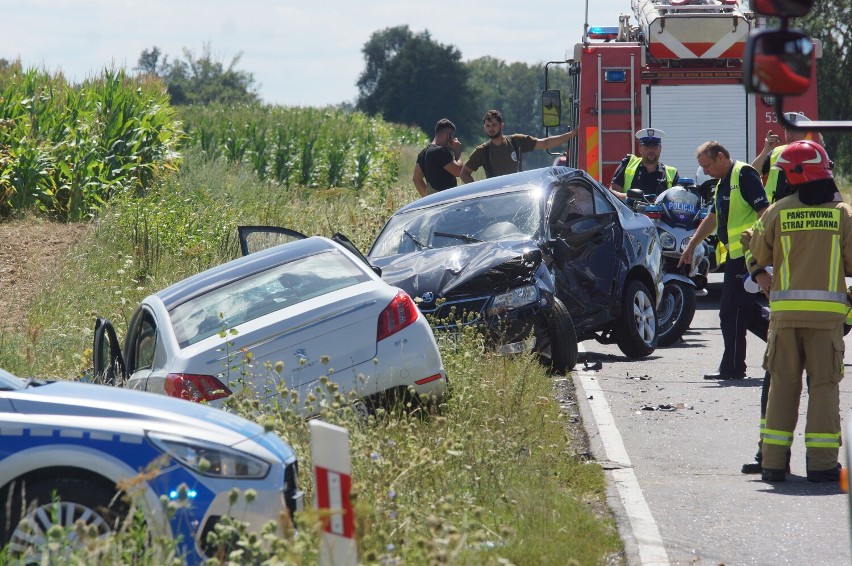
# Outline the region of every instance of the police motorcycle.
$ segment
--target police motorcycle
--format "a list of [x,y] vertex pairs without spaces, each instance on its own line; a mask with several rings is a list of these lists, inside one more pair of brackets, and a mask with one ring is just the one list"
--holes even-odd
[[658,346],[669,346],[680,340],[690,325],[695,313],[697,295],[706,295],[707,278],[711,264],[708,254],[711,250],[705,241],[695,249],[691,264],[678,267],[680,257],[708,210],[692,178],[680,178],[677,185],[663,191],[658,195],[646,195],[639,189],[630,189],[627,193],[628,199],[632,199],[632,209],[650,218],[657,229],[662,251],[663,291],[658,310]]

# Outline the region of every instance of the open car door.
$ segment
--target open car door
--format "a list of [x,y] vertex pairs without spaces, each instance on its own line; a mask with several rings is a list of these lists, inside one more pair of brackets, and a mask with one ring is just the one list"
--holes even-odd
[[289,242],[307,238],[307,236],[297,231],[273,226],[238,226],[238,233],[242,255],[245,256],[255,252]]
[[93,345],[93,366],[95,382],[110,385],[122,384],[127,378],[124,359],[115,330],[110,321],[102,318],[96,318]]
[[[285,228],[270,226],[238,226],[238,234],[240,242],[241,252],[243,256],[274,246],[309,237],[297,231]],[[361,251],[343,234],[337,232],[330,238],[344,247],[367,265],[377,274],[381,276],[381,269],[373,265]]]

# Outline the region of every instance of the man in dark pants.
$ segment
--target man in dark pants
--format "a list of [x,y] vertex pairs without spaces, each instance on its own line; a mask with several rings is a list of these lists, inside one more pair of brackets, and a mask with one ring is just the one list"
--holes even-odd
[[[741,472],[745,474],[757,474],[762,472],[762,445],[763,431],[765,427],[766,412],[771,376],[770,371],[765,371],[764,377],[761,390],[760,411],[760,432],[759,437],[758,450],[753,461],[742,465]],[[763,317],[751,319],[747,330],[765,342],[768,342],[769,318],[769,311],[768,307],[763,307]],[[750,238],[750,233],[746,232],[740,240],[747,249]],[[755,276],[759,278],[769,275],[765,273],[761,274],[754,270]],[[756,283],[757,290],[752,292],[759,293],[759,287]],[[788,458],[788,469],[789,467],[789,456]]]
[[720,309],[720,323],[724,344],[724,350],[718,371],[704,375],[705,379],[725,380],[730,379],[743,379],[746,375],[746,335],[749,327],[758,322],[763,315],[763,308],[755,296],[744,289],[743,283],[748,274],[743,247],[740,241],[741,232],[751,227],[769,205],[758,171],[748,164],[731,159],[729,152],[718,142],[710,141],[701,145],[696,151],[697,162],[709,176],[720,179],[711,211],[701,223],[681,256],[679,264],[690,264],[695,248],[716,229],[720,240],[729,249],[725,268]]

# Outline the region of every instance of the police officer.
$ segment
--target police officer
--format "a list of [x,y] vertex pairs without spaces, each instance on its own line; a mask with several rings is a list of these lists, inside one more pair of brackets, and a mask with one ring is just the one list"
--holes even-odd
[[746,291],[743,286],[744,278],[748,275],[744,253],[740,238],[742,232],[752,226],[769,204],[758,173],[750,164],[731,159],[729,152],[717,141],[707,141],[696,149],[696,156],[698,163],[708,175],[719,179],[711,211],[699,226],[681,256],[679,265],[690,264],[695,248],[716,229],[720,241],[728,248],[728,258],[725,264],[719,317],[724,346],[724,350],[718,371],[704,375],[705,379],[725,380],[730,379],[743,379],[746,375],[746,331],[763,317],[763,309],[757,296]]
[[748,247],[759,265],[774,265],[774,274],[756,273],[754,279],[764,291],[769,291],[772,314],[764,366],[772,374],[762,446],[762,480],[769,482],[785,481],[786,452],[793,443],[804,371],[808,373],[809,393],[805,439],[807,458],[807,479],[813,482],[838,480],[841,468],[837,460],[841,437],[839,402],[839,383],[844,374],[843,357],[844,352],[843,325],[849,306],[846,291],[845,277],[852,274],[852,207],[844,203],[835,185],[828,156],[820,144],[807,140],[790,143],[779,155],[776,163],[784,172],[792,194],[772,205],[755,226]]
[[621,200],[627,200],[626,193],[628,189],[639,188],[646,194],[658,195],[664,190],[676,184],[678,179],[678,172],[676,168],[662,164],[659,160],[662,147],[662,139],[665,134],[662,130],[651,128],[638,130],[635,135],[639,143],[639,156],[627,154],[615,172],[609,189]]

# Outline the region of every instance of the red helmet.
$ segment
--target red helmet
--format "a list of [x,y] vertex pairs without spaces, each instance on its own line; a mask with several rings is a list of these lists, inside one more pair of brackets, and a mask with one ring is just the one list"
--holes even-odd
[[832,164],[824,148],[815,142],[808,140],[791,142],[779,155],[775,164],[783,170],[790,185],[798,185],[814,181],[834,178],[831,171]]

